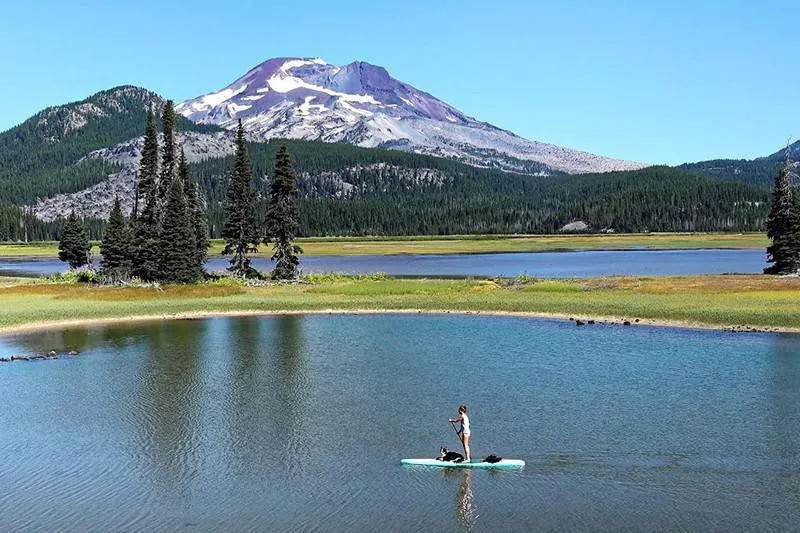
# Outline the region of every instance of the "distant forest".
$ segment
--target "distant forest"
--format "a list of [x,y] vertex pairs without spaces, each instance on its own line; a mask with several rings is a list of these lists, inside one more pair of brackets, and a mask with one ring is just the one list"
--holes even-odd
[[[413,167],[414,154],[394,153],[393,158],[408,158],[401,170],[377,167],[337,173],[333,185],[323,172],[310,177],[303,170],[320,163],[319,154],[306,160],[293,141],[289,148],[296,156],[299,177],[301,225],[301,236],[520,233],[553,233],[569,222],[579,220],[589,223],[593,231],[608,229],[619,232],[674,231],[759,231],[764,229],[769,193],[768,188],[711,179],[665,167],[653,167],[637,171],[547,178],[507,174],[470,167],[446,160],[435,160],[447,179],[439,183],[415,183],[402,176],[432,167],[430,159],[421,167]],[[44,223],[25,213],[18,206],[0,206],[0,240],[51,240],[59,238],[64,221]],[[208,221],[211,237],[219,237],[222,223],[222,209],[226,180],[224,168],[232,162],[227,158],[192,166],[192,171],[207,199]],[[265,168],[278,145],[274,144],[251,147],[259,196],[259,213],[265,213],[266,189],[269,183]],[[90,238],[100,238],[105,224],[100,220],[86,220]],[[355,183],[345,196],[341,187],[340,177]],[[343,153],[353,147],[344,146]]]

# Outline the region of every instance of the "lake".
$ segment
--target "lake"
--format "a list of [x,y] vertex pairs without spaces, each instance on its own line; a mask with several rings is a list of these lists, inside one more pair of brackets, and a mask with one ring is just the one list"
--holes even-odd
[[[345,273],[383,273],[399,276],[486,277],[498,276],[513,277],[524,274],[539,277],[591,277],[619,275],[653,276],[738,273],[762,273],[766,263],[765,250],[701,250],[641,250],[519,253],[428,255],[360,256],[310,256],[301,258],[301,268],[308,273],[332,272]],[[2,259],[0,263],[0,275],[34,276],[47,275],[67,270],[65,264],[55,259],[31,260]],[[207,263],[208,271],[223,270],[229,265],[225,259],[214,258]],[[267,271],[273,268],[268,259],[258,258],[253,261],[254,268]]]
[[[0,338],[0,356],[74,350],[82,354],[50,361],[0,363],[0,531],[614,531],[796,531],[800,518],[800,336],[613,326],[576,327],[569,322],[508,317],[424,315],[303,315],[144,322],[16,334]],[[451,471],[400,466],[400,458],[435,456],[439,446],[459,447],[448,421],[459,403],[469,404],[474,456],[493,454],[527,460],[523,471]]]

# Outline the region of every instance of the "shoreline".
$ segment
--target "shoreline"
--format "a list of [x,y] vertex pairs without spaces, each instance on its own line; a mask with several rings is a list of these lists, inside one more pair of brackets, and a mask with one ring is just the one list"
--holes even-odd
[[[429,252],[366,253],[346,254],[303,254],[309,257],[390,257],[460,255],[468,256],[473,255],[516,254],[572,253],[593,252],[652,252],[675,251],[738,251],[761,250],[761,247],[733,246],[710,247],[706,246],[694,247],[665,247],[655,246],[616,247],[606,248],[562,248],[527,250],[470,251],[463,251],[441,252],[437,251]],[[42,262],[58,260],[57,256],[45,255],[22,255],[6,256],[0,255],[0,262]],[[226,257],[219,254],[210,254],[207,259],[223,259]],[[267,255],[256,255],[252,257],[269,259]]]
[[630,317],[581,315],[575,314],[521,311],[486,311],[464,310],[398,309],[384,308],[342,309],[332,308],[311,310],[281,310],[193,311],[177,313],[122,316],[118,317],[71,319],[25,323],[12,326],[0,327],[0,337],[64,328],[109,325],[134,322],[138,323],[162,321],[239,317],[295,315],[369,315],[373,314],[424,315],[466,315],[527,318],[541,320],[554,320],[574,322],[577,327],[590,327],[594,325],[616,325],[624,327],[650,327],[708,331],[718,331],[742,333],[778,333],[795,334],[800,333],[800,328],[786,327],[719,324],[712,324],[666,319],[642,319]]

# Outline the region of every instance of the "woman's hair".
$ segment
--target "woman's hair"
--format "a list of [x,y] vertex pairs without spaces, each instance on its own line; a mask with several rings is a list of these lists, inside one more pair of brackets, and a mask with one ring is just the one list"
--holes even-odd
[[467,413],[467,406],[463,404],[461,405],[459,405],[458,410],[459,413]]

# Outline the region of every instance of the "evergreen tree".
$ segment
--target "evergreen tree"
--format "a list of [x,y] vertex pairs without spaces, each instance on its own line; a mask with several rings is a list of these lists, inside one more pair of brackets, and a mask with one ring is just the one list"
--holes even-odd
[[197,271],[198,277],[202,276],[203,270],[203,265],[206,260],[208,248],[210,244],[208,236],[208,231],[206,219],[204,202],[200,194],[198,185],[191,176],[185,154],[182,148],[179,162],[178,173],[183,185],[189,211],[190,223],[195,239],[194,267]]
[[105,274],[117,279],[125,279],[129,277],[132,265],[133,245],[132,232],[122,213],[119,198],[116,197],[100,247],[102,258],[100,263],[101,271]]
[[[143,147],[138,180],[137,195],[142,206],[142,217],[154,219],[156,206],[157,192],[156,188],[158,173],[158,134],[156,129],[154,113],[151,105],[148,110]],[[133,215],[134,219],[139,217],[140,211],[136,209]]]
[[148,112],[145,133],[144,144],[140,166],[137,193],[141,209],[135,216],[134,238],[134,260],[132,266],[132,274],[146,281],[152,281],[158,278],[158,256],[157,251],[159,227],[158,150],[158,137],[152,105]]
[[165,202],[160,237],[158,245],[160,261],[159,268],[159,279],[169,283],[189,283],[197,280],[200,273],[196,266],[196,241],[191,223],[191,218],[183,188],[183,182],[179,179],[173,179]]
[[162,112],[163,148],[162,152],[161,171],[158,183],[158,193],[161,201],[165,202],[171,187],[171,182],[177,173],[176,160],[175,127],[176,117],[172,100],[167,100]]
[[229,270],[238,276],[245,277],[255,275],[255,271],[250,266],[250,259],[247,254],[257,252],[259,241],[255,220],[255,199],[252,187],[253,173],[245,140],[243,127],[240,120],[237,131],[235,159],[228,186],[224,212],[225,218],[221,236],[226,240],[222,255],[231,256]]
[[63,230],[59,245],[59,252],[58,256],[60,260],[68,263],[71,269],[73,269],[90,264],[91,258],[90,252],[91,245],[85,231],[82,221],[73,211],[69,216]]
[[798,207],[800,199],[792,182],[793,175],[792,170],[791,152],[787,149],[786,159],[776,176],[772,196],[771,209],[766,221],[767,236],[773,241],[767,249],[768,262],[773,264],[764,270],[768,274],[786,274],[796,272],[800,266],[800,211]]
[[275,267],[272,273],[274,279],[292,279],[297,277],[299,273],[299,255],[303,251],[294,241],[300,228],[300,218],[296,175],[292,165],[291,157],[286,146],[282,145],[276,156],[274,173],[270,186],[270,193],[267,217],[267,236],[265,243],[274,242],[274,252],[272,259],[275,263]]

